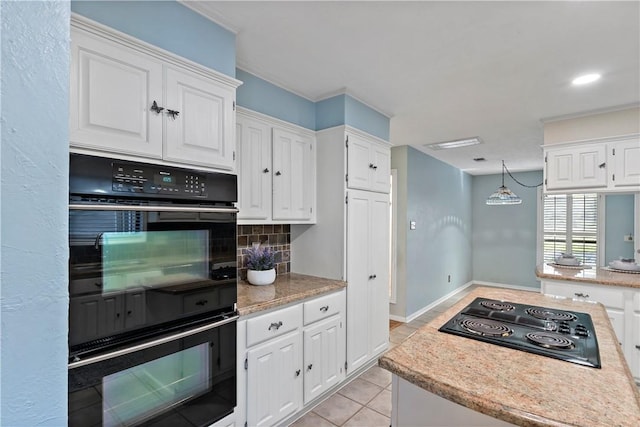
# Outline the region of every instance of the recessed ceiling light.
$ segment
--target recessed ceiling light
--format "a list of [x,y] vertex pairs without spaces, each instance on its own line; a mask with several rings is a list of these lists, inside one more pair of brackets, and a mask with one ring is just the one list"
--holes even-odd
[[482,140],[478,137],[471,138],[467,138],[458,140],[436,143],[430,144],[423,144],[432,149],[436,150],[457,148],[475,145],[482,143]]
[[587,74],[576,77],[572,82],[573,85],[582,85],[591,83],[596,81],[600,79],[601,75],[596,73],[590,73],[592,74]]

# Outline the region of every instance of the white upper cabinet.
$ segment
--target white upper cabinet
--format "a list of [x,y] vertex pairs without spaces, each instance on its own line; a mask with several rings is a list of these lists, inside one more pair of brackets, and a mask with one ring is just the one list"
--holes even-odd
[[609,152],[610,158],[609,162],[613,165],[612,184],[614,187],[622,189],[632,187],[636,189],[640,188],[640,138],[636,139],[628,140],[611,143]]
[[129,48],[72,28],[71,45],[72,58],[70,96],[70,141],[72,145],[94,149],[104,149],[134,155],[162,158],[162,116],[151,111],[150,107],[154,101],[162,104],[163,94],[163,68],[161,63],[156,59]]
[[316,218],[315,208],[316,176],[315,132],[263,115],[242,108],[238,113],[236,130],[238,153],[238,221],[248,223],[314,223]]
[[89,151],[95,154],[105,153],[114,157],[134,157],[156,159],[163,162],[191,165],[229,172],[235,172],[235,91],[239,81],[174,55],[82,17],[73,16],[71,26],[70,121],[70,145],[77,150]]
[[592,188],[606,187],[607,183],[606,164],[606,150],[604,146],[589,144],[584,146],[578,146],[560,149],[549,149],[546,155],[546,173],[547,190],[561,189]]
[[593,191],[602,192],[627,191],[640,191],[640,141],[639,137],[621,138],[593,141],[582,143],[570,143],[544,147],[545,155],[545,190],[551,192]]
[[307,136],[282,129],[273,128],[273,220],[308,220],[312,218],[312,202],[315,173],[313,158],[313,140]]
[[353,133],[348,133],[347,138],[347,184],[348,188],[365,190],[385,193],[389,193],[390,189],[390,148],[386,145],[374,141],[373,138],[365,138],[364,136]]
[[[225,87],[204,76],[184,70],[166,67],[166,96],[165,109],[166,135],[164,156],[166,160],[212,167],[227,170],[234,170],[235,88]],[[172,115],[171,110],[178,113]]]
[[270,218],[271,202],[271,129],[268,125],[239,114],[237,118],[236,134],[238,157],[237,163],[238,181],[238,206],[239,210],[238,217],[244,219],[266,220]]

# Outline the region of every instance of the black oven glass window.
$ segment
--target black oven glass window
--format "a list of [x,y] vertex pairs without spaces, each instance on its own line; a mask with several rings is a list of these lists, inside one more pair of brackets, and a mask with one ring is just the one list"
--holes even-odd
[[171,408],[184,400],[195,398],[207,392],[210,388],[209,360],[210,358],[208,342],[199,345],[162,358],[109,375],[103,378],[102,385],[103,425],[106,427],[137,424]]

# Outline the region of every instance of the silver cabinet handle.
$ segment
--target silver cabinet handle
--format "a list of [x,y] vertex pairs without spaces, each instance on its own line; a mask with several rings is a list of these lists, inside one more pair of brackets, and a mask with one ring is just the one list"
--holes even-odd
[[272,328],[277,330],[284,324],[282,323],[284,322],[280,321],[276,323],[275,322],[271,323],[271,324],[268,329],[269,330],[273,329]]
[[587,294],[585,294],[581,292],[579,293],[574,293],[575,296],[581,298],[589,298],[589,295]]
[[327,304],[326,306],[320,307],[320,311],[325,312],[327,312],[329,308],[329,307]]

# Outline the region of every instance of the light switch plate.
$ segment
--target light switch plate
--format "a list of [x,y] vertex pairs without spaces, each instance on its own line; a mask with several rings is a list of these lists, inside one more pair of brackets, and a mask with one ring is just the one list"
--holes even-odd
[[410,230],[415,230],[416,228],[416,221],[410,221]]

